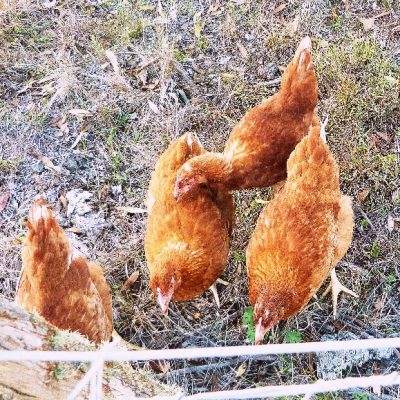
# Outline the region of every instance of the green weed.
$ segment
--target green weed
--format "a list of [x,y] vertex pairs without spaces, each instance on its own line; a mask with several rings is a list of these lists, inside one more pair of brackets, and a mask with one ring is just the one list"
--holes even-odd
[[242,317],[242,325],[247,328],[247,338],[248,342],[253,344],[255,341],[255,329],[253,317],[253,307],[249,306],[245,309],[245,311]]

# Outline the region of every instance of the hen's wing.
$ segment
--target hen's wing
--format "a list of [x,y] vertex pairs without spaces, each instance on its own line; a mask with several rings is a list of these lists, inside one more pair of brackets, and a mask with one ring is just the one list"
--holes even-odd
[[352,202],[351,197],[342,195],[340,199],[340,208],[337,219],[338,228],[337,237],[337,245],[336,254],[334,262],[334,267],[343,258],[350,246],[352,239],[353,235],[354,223],[353,217]]

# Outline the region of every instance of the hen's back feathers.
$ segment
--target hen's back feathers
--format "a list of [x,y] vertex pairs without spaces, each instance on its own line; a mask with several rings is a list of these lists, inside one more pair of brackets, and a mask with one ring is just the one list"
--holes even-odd
[[[301,310],[324,281],[339,258],[338,254],[344,255],[345,242],[349,245],[348,239],[352,235],[346,230],[352,227],[349,218],[350,213],[348,199],[343,200],[340,194],[338,168],[327,146],[320,136],[320,129],[317,125],[312,127],[309,134],[298,144],[288,160],[288,177],[284,186],[262,212],[247,249],[247,262],[249,281],[250,301],[253,305],[258,304],[257,310],[260,315],[254,315],[257,321],[261,317],[260,310],[267,310],[269,315],[265,324],[269,328],[282,319],[286,319]],[[342,233],[339,227],[342,220]]]
[[22,252],[22,259],[23,265],[16,300],[20,305],[28,311],[35,310],[48,321],[59,328],[79,332],[97,343],[110,339],[112,330],[112,313],[110,289],[106,281],[101,267],[92,262],[88,262],[84,257],[75,255],[64,232],[57,222],[52,212],[47,208],[43,199],[38,199],[31,209],[27,223],[28,229],[27,239]]
[[[150,286],[156,296],[160,290],[164,297],[179,301],[188,300],[202,293],[211,286],[221,273],[225,267],[229,243],[229,234],[232,228],[234,216],[234,207],[231,193],[225,193],[205,187],[199,193],[177,201],[174,196],[174,184],[177,170],[190,158],[204,152],[195,134],[185,134],[170,145],[157,162],[149,186],[150,195],[153,199],[153,206],[149,213],[145,241],[146,258],[150,273]],[[170,283],[173,277],[176,284],[172,294]]]
[[[307,133],[312,121],[313,115],[317,102],[318,87],[311,56],[311,43],[309,38],[305,38],[300,44],[293,59],[288,66],[283,75],[281,88],[279,92],[248,111],[234,128],[229,137],[223,154],[211,153],[206,153],[187,161],[177,174],[177,184],[185,189],[180,192],[182,198],[188,191],[196,191],[200,182],[206,182],[210,187],[225,190],[236,190],[270,186],[286,178],[286,163],[289,156],[297,144]],[[193,179],[201,175],[203,179]]]

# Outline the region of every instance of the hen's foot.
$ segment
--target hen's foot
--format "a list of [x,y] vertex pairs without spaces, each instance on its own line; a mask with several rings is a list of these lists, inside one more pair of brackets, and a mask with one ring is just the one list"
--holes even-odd
[[334,318],[336,318],[337,314],[337,307],[338,297],[340,292],[344,292],[351,295],[355,297],[359,296],[354,292],[343,285],[342,285],[338,279],[334,268],[330,273],[331,277],[331,282],[328,287],[325,291],[322,296],[322,298],[326,296],[329,292],[330,291],[332,291],[333,314]]
[[209,288],[212,292],[213,294],[218,308],[220,308],[220,302],[217,290],[216,284],[219,283],[225,285],[225,286],[229,284],[229,283],[219,278],[218,278],[214,284]]

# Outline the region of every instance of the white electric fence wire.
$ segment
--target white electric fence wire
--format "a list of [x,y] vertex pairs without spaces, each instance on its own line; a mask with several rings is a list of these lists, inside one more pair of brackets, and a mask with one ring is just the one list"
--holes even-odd
[[[235,346],[180,349],[154,350],[126,351],[116,351],[102,355],[104,361],[114,361],[118,362],[129,361],[168,360],[174,359],[219,358],[245,356],[252,357],[264,355],[280,354],[313,353],[332,351],[342,351],[371,349],[400,348],[400,337],[392,338],[339,341],[311,342],[305,343],[273,344],[254,346]],[[2,351],[0,354],[0,361],[73,361],[92,362],[98,360],[98,352],[62,351]]]
[[191,395],[180,394],[173,396],[159,396],[148,398],[135,398],[135,400],[220,400],[227,399],[231,400],[238,399],[273,398],[283,396],[293,396],[305,394],[309,398],[318,393],[322,393],[346,390],[353,388],[367,388],[372,387],[378,383],[383,386],[391,386],[400,384],[400,372],[394,372],[388,375],[381,375],[366,377],[352,377],[328,381],[320,380],[312,384],[291,385],[269,386],[256,388],[202,393]]
[[[99,370],[103,370],[104,358],[110,351],[119,341],[119,338],[114,338],[113,341],[105,344],[97,351],[91,353],[96,355],[89,370],[78,383],[70,394],[67,398],[67,400],[75,400],[76,398],[86,386],[90,383],[90,387],[89,396],[90,400],[94,399],[96,400],[100,399],[96,397],[97,387],[97,381],[96,376]],[[85,361],[78,358],[72,361]],[[100,385],[100,390],[102,390],[102,380]],[[65,361],[63,358],[58,361]],[[60,352],[68,354],[70,352]],[[100,392],[100,398],[101,400],[102,395]]]
[[[0,361],[70,361],[93,362],[90,368],[71,393],[66,400],[74,400],[90,382],[90,399],[102,400],[103,361],[134,361],[209,358],[235,357],[240,356],[256,357],[261,355],[276,354],[311,353],[352,350],[394,348],[400,348],[400,337],[393,338],[300,343],[286,344],[273,344],[258,346],[238,346],[203,348],[156,350],[126,351],[111,351],[118,340],[105,344],[99,351],[93,352],[37,351],[0,351]],[[203,393],[192,395],[186,395],[182,393],[172,396],[156,396],[151,399],[176,400],[245,399],[286,396],[305,395],[304,399],[310,399],[313,394],[357,388],[362,388],[400,385],[400,371],[386,375],[353,378],[353,377],[328,381],[320,380],[312,384],[271,386],[247,389]]]

